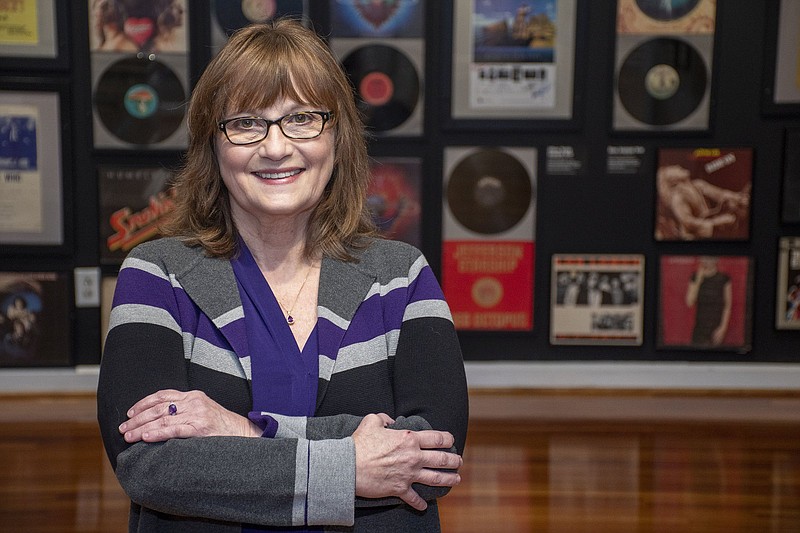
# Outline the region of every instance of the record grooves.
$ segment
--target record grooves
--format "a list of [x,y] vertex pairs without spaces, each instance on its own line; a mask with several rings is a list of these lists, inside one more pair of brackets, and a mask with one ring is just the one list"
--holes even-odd
[[481,234],[495,234],[509,230],[521,221],[529,209],[533,192],[530,177],[521,162],[514,157],[502,151],[491,149],[484,149],[467,156],[456,165],[450,175],[447,187],[446,195],[448,206],[456,220],[468,229]]
[[181,126],[184,115],[185,94],[183,86],[174,72],[161,62],[144,58],[130,57],[114,62],[100,77],[95,88],[94,103],[97,114],[105,127],[120,140],[135,144],[154,144],[165,140]]
[[381,131],[390,130],[400,125],[410,117],[418,102],[420,87],[419,77],[411,61],[400,51],[390,46],[374,44],[358,48],[345,57],[342,63],[359,95],[358,105],[368,127]]
[[648,40],[631,51],[621,65],[618,76],[618,92],[622,105],[634,118],[649,125],[662,126],[676,123],[684,119],[697,109],[706,92],[707,80],[707,72],[704,60],[694,47],[683,40],[663,37]]

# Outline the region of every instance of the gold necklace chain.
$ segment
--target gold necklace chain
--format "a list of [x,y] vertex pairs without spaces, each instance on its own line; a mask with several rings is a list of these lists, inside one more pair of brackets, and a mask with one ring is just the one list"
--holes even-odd
[[283,311],[285,312],[286,316],[286,320],[289,326],[294,325],[295,321],[292,315],[292,310],[293,310],[306,283],[312,269],[313,269],[313,265],[308,267],[308,269],[304,279],[291,307],[287,310],[276,294],[275,297]]

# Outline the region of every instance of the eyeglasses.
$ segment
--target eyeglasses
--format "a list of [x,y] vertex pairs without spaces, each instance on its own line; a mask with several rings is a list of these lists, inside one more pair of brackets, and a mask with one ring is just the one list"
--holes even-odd
[[285,137],[292,139],[311,139],[321,135],[327,122],[333,117],[333,112],[313,111],[304,111],[289,114],[274,120],[250,116],[232,118],[218,123],[218,127],[232,144],[239,145],[245,145],[259,142],[266,138],[272,125],[277,125]]

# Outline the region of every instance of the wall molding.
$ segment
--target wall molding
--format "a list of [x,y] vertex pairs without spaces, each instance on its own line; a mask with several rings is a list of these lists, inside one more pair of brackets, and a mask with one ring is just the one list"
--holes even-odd
[[[800,391],[800,364],[767,363],[763,364],[666,362],[662,363],[628,362],[483,362],[469,361],[465,364],[468,382],[471,389],[632,389],[763,390],[772,391],[787,390]],[[13,393],[39,393],[92,392],[96,389],[99,372],[99,365],[86,365],[73,368],[21,369],[0,369],[0,394]]]

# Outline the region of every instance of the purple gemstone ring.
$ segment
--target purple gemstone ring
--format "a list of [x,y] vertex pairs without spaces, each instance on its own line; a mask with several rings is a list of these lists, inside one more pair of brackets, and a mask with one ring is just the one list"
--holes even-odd
[[168,407],[168,412],[170,416],[173,416],[177,414],[177,408],[176,404],[172,403],[170,403]]

